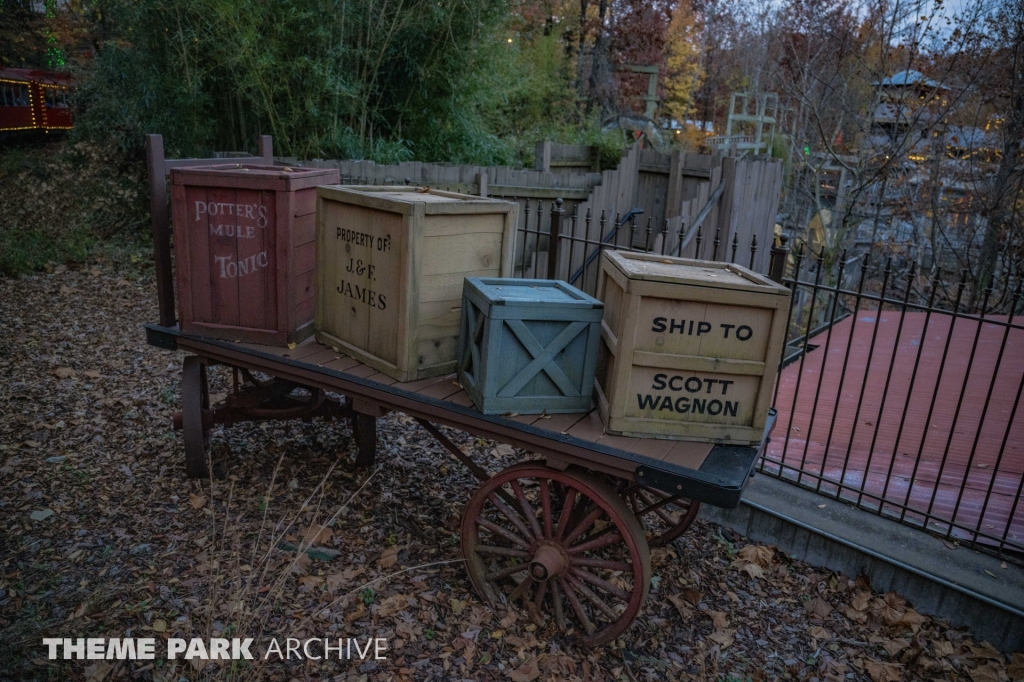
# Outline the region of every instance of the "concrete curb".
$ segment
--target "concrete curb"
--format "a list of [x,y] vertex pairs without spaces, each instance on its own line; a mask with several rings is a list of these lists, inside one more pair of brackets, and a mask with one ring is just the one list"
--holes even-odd
[[921,531],[771,477],[760,475],[752,482],[739,507],[731,511],[702,505],[700,517],[722,525],[755,541],[774,545],[794,558],[851,576],[866,575],[876,590],[897,592],[923,614],[941,617],[956,627],[968,626],[975,636],[1008,651],[1024,651],[1024,569],[1010,563],[1004,570],[999,559],[962,547],[951,549],[939,539]]

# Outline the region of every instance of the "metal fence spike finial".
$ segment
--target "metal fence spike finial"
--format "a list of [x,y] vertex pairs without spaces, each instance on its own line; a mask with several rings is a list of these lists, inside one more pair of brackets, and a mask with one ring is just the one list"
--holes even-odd
[[703,234],[703,225],[699,225],[695,237],[695,258],[700,259],[702,250]]
[[738,233],[734,235],[732,242],[732,248],[731,263],[735,263],[736,254],[738,247]]
[[753,270],[757,249],[758,249],[757,238],[756,234],[752,235],[752,240],[750,248],[751,253],[750,258],[749,268]]
[[667,218],[663,220],[662,239],[662,245],[661,254],[665,255],[667,251],[668,235],[668,220]]
[[717,226],[716,229],[713,242],[713,248],[712,261],[717,261],[717,257],[720,244],[720,226]]

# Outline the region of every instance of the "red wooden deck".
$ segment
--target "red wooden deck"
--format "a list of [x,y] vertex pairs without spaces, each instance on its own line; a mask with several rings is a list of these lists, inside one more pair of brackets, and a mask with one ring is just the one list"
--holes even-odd
[[[1024,550],[1024,503],[1017,504],[1024,467],[1024,404],[1013,414],[1024,371],[1024,329],[1011,328],[997,373],[997,361],[1007,327],[988,323],[981,325],[978,347],[968,375],[971,350],[980,325],[974,320],[958,319],[953,328],[944,368],[940,374],[940,364],[953,318],[944,314],[932,314],[922,346],[926,313],[906,313],[897,344],[900,313],[888,312],[863,311],[810,340],[817,348],[782,371],[776,407],[780,415],[766,457],[824,477],[823,488],[832,493],[840,480],[848,490],[845,499],[860,490],[921,512],[930,512],[936,520],[948,520],[998,539],[1008,530],[1006,542]],[[919,350],[921,355],[913,388],[911,380]],[[847,347],[851,347],[844,380],[843,368]],[[962,529],[954,529],[954,537],[969,537]],[[921,522],[922,516],[910,511],[907,517]],[[959,415],[956,408],[967,379]],[[815,478],[804,477],[803,483],[816,484]],[[869,355],[877,325],[874,353]],[[987,410],[985,406],[990,387],[992,391]],[[788,469],[786,478],[797,475]]]

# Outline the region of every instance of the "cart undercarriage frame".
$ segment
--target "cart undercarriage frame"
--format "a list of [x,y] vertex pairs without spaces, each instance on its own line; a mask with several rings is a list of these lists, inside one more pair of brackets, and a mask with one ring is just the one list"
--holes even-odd
[[[183,433],[187,474],[193,477],[209,474],[210,427],[253,421],[323,418],[350,422],[357,449],[356,465],[372,466],[376,453],[377,419],[395,410],[410,416],[482,482],[469,502],[462,523],[462,547],[474,590],[492,604],[519,602],[539,625],[550,624],[591,646],[612,640],[629,626],[641,609],[651,580],[650,547],[671,542],[691,526],[701,503],[734,508],[751,477],[760,448],[605,435],[596,412],[565,415],[484,415],[476,411],[453,375],[400,384],[357,361],[309,339],[294,350],[208,339],[151,323],[146,328],[149,345],[186,352],[182,378],[182,410],[174,420]],[[540,454],[544,459],[527,461],[491,475],[453,444],[436,425],[443,425]],[[233,390],[222,405],[211,405],[205,369],[215,364],[232,368]],[[657,458],[675,447],[706,455],[697,469],[690,469]],[[765,430],[762,448],[774,422],[774,412]]]

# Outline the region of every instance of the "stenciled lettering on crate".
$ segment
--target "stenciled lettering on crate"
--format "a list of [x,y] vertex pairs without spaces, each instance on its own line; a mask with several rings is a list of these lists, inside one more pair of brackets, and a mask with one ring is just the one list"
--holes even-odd
[[762,439],[784,337],[790,290],[740,266],[622,252],[605,252],[598,294],[606,306],[596,383],[599,407],[609,433],[628,435],[691,439],[723,443],[756,444]]
[[499,276],[511,269],[512,242],[517,206],[512,203],[440,191],[411,188],[353,186],[321,188],[318,203],[318,276],[321,294],[317,298],[316,326],[319,340],[402,382],[454,372],[463,279],[468,276]]
[[239,164],[172,169],[172,215],[175,233],[180,324],[183,330],[222,339],[283,345],[301,340],[313,332],[315,229],[315,186],[338,181],[336,169],[303,169]]

